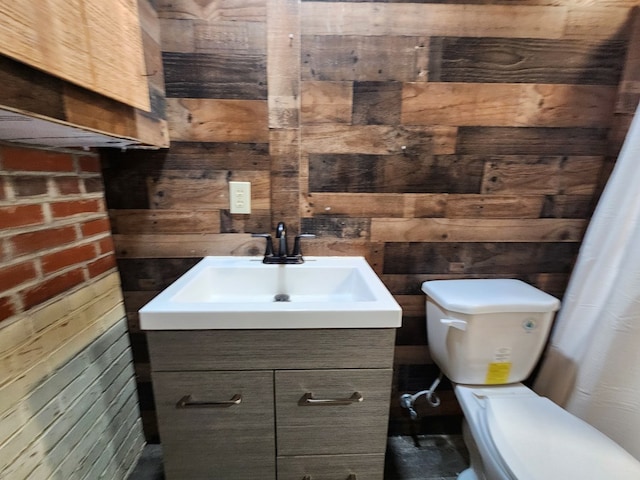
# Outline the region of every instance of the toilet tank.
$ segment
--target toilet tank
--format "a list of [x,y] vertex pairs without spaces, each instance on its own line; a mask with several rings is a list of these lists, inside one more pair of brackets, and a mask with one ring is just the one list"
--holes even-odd
[[422,290],[427,295],[426,306],[427,335],[430,354],[445,376],[455,383],[479,385],[507,384],[523,381],[530,375],[541,354],[550,330],[554,314],[561,306],[558,299],[522,281],[513,279],[464,279],[429,281],[422,283]]

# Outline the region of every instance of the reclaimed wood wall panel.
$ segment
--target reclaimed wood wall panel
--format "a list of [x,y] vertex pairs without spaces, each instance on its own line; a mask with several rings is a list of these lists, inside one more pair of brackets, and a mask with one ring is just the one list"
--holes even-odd
[[[272,225],[276,220],[285,222],[289,229],[300,232],[300,216],[297,208],[299,200],[299,176],[300,172],[298,155],[299,149],[299,128],[289,129],[272,129],[270,135],[271,141],[270,145],[271,153],[270,190],[271,194],[270,201]],[[263,232],[272,230],[267,227]]]
[[266,101],[250,100],[206,99],[192,98],[167,98],[167,118],[169,122],[169,131],[172,141],[203,142],[224,142],[257,143],[268,142],[267,105]]
[[556,155],[589,156],[607,154],[607,136],[608,130],[604,128],[561,128],[539,127],[471,127],[463,126],[458,129],[456,148],[458,154],[501,155],[537,155],[541,156]]
[[[102,151],[102,157],[106,163],[112,162],[116,170],[125,169],[132,176],[140,176],[143,171],[152,176],[160,175],[164,169],[176,171],[181,170],[187,171],[196,170],[232,170],[236,168],[243,170],[270,171],[269,143],[229,143],[207,142],[174,142],[169,149],[153,151],[128,151],[125,156],[113,151]],[[123,197],[123,203],[127,198]]]
[[[587,224],[638,101],[640,25],[634,26],[632,11],[639,1],[572,2],[568,0],[440,0],[432,2],[249,0],[160,0],[158,5],[167,82],[169,117],[173,135],[171,149],[161,152],[127,152],[105,156],[105,181],[130,325],[136,336],[137,372],[148,372],[144,335],[137,325],[137,308],[205,254],[262,254],[263,242],[248,235],[253,232],[273,232],[276,222],[285,220],[290,232],[316,233],[302,245],[306,255],[363,255],[404,308],[403,327],[398,331],[393,396],[424,388],[438,373],[428,354],[421,283],[426,280],[468,278],[519,278],[561,298]],[[421,408],[420,433],[459,428],[460,412],[449,383],[443,382],[440,409]],[[228,208],[228,180],[251,180],[254,194],[252,215],[230,215]],[[394,400],[389,432],[410,433],[410,420]],[[153,433],[152,400],[145,397],[147,435]],[[149,392],[148,375],[140,383],[141,398]]]
[[245,234],[200,234],[171,234],[157,235],[151,234],[133,235],[114,235],[114,242],[117,253],[121,259],[130,258],[158,258],[167,259],[199,257],[218,255],[259,255],[264,252],[264,242]]
[[311,217],[330,214],[338,216],[357,217],[403,217],[407,207],[407,197],[399,194],[387,194],[329,193],[315,192],[307,195],[301,214],[302,217]]
[[[545,199],[544,195],[523,194],[519,191],[511,195],[484,195],[480,194],[454,195],[448,195],[443,199],[444,207],[443,216],[447,218],[518,218],[522,219],[531,218],[537,218],[541,216]],[[437,217],[437,215],[430,214],[429,216]]]
[[454,244],[450,242],[420,243],[394,242],[385,246],[385,274],[418,274],[426,272],[433,274],[465,274],[478,275],[494,273],[498,265],[503,275],[519,275],[534,274],[542,270],[548,273],[569,273],[578,252],[577,244],[566,242],[517,242],[508,243],[498,242],[475,242]]
[[[305,35],[323,35],[410,36],[458,36],[481,37],[562,38],[568,14],[567,7],[533,6],[523,6],[517,5],[507,9],[501,5],[473,5],[363,2],[357,3],[333,3],[329,9],[326,2],[301,2],[301,12]],[[593,18],[585,14],[586,18],[576,17],[573,23],[575,35],[579,35],[580,27]]]
[[34,70],[27,66],[0,55],[0,80],[3,86],[3,93],[0,102],[4,105],[15,108],[21,108],[26,111],[34,112],[52,118],[65,118],[65,100],[61,94],[64,87],[64,82],[56,77],[50,76],[47,82],[33,82]]
[[595,193],[604,162],[604,157],[568,157],[538,157],[533,159],[525,157],[514,160],[506,160],[499,162],[486,162],[482,187],[482,193],[527,194],[540,193],[550,195],[562,194],[587,195]]
[[[300,66],[300,32],[299,11],[300,5],[297,0],[267,0],[267,36],[268,112],[271,164],[270,175],[271,199],[271,225],[280,220],[287,224],[289,231],[301,231],[298,212],[300,177],[299,158],[301,104]],[[262,231],[272,231],[272,227]]]
[[638,7],[637,3],[630,4],[623,1],[621,2],[614,2],[610,5],[602,5],[595,3],[586,8],[582,8],[572,2],[568,2],[568,11],[564,33],[565,38],[586,40],[595,38],[604,39],[613,37],[612,33],[628,35],[628,28],[630,7]]
[[198,231],[204,234],[211,233],[220,233],[220,219],[217,211],[209,209],[195,211],[191,210],[158,210],[136,209],[124,209],[118,210],[114,209],[110,213],[111,228],[114,234],[143,234],[152,230],[158,233],[172,234],[177,233],[187,233]]
[[268,54],[267,67],[269,90],[268,98],[269,106],[269,128],[291,128],[295,129],[299,128],[300,66],[299,58],[300,49],[299,1],[295,0],[267,0],[267,50]]
[[400,123],[401,117],[402,93],[402,84],[399,82],[384,82],[367,81],[363,82],[355,82],[353,89],[353,125],[372,125],[377,124],[388,125],[392,125]]
[[302,81],[300,86],[301,90],[300,108],[301,122],[305,124],[324,123],[350,123],[352,116],[353,94],[353,86],[351,82],[315,81]]
[[262,100],[267,99],[266,55],[248,54],[243,52],[239,54],[203,53],[184,53],[164,52],[162,57],[165,71],[166,93],[168,97],[187,98],[212,98]]
[[370,125],[356,126],[337,124],[318,124],[301,127],[302,135],[302,142],[301,149],[309,153],[360,154],[382,155],[392,153],[402,153],[447,154],[455,153],[457,127],[441,126],[400,126]]
[[305,23],[302,39],[301,54],[301,80],[342,81],[427,81],[428,50],[424,37],[388,36],[380,37],[363,34],[350,36],[338,35],[308,35],[309,25]]
[[208,25],[222,20],[230,22],[245,21],[263,22],[266,15],[266,4],[265,0],[235,0],[220,2],[222,1],[180,0],[157,0],[158,8],[164,18],[194,19],[206,21]]
[[429,67],[429,80],[435,82],[520,83],[547,84],[560,84],[617,85],[620,79],[622,60],[627,46],[622,40],[596,41],[496,38],[434,37],[430,40]]
[[309,189],[314,192],[359,192],[382,193],[477,193],[481,190],[485,160],[477,156],[436,155],[432,156],[415,154],[385,155],[345,154],[310,154],[309,159]]
[[189,269],[195,265],[200,259],[196,257],[172,258],[153,258],[149,259],[140,257],[131,259],[123,258],[118,259],[118,266],[122,279],[122,287],[125,292],[142,292],[149,291],[158,292],[167,287]]
[[[213,208],[220,210],[229,207],[229,190],[227,184],[228,172],[220,171],[211,173],[205,170],[201,172],[191,172],[164,170],[161,177],[148,180],[147,191],[150,198],[150,203],[155,209],[186,210],[191,209],[196,210],[203,208],[209,210]],[[268,172],[235,170],[234,174],[252,183],[252,209],[268,209],[270,202],[270,181]]]
[[371,240],[378,242],[451,242],[455,243],[485,241],[506,242],[519,242],[523,241],[540,242],[556,241],[579,242],[583,235],[587,221],[579,219],[461,219],[422,218],[418,219],[376,218],[371,220]]
[[[617,146],[621,146],[624,134],[628,129],[631,119],[640,100],[640,49],[636,48],[628,48],[626,54],[625,62],[621,80],[619,87],[615,111],[616,115],[615,121],[611,136]],[[636,45],[640,44],[640,8],[636,8],[634,17],[632,18],[629,45]]]
[[617,88],[606,86],[560,85],[474,83],[430,83],[405,83],[402,94],[402,123],[409,125],[442,125],[511,127],[509,126],[548,127],[606,127],[609,123]]

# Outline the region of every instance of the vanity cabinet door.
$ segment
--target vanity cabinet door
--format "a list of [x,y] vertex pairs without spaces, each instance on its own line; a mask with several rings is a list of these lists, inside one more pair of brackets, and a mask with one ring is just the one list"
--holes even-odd
[[387,423],[392,369],[341,369],[337,370],[304,370],[276,371],[276,415],[278,456],[371,453],[384,453],[386,446]]
[[278,457],[278,480],[302,480],[306,477],[312,480],[383,480],[384,474],[384,453],[377,454],[347,455],[325,455]]
[[274,426],[273,371],[237,371],[215,372],[206,371],[202,372],[154,372],[153,379],[160,436],[163,447],[166,480],[211,480],[216,479],[275,480],[275,445]]

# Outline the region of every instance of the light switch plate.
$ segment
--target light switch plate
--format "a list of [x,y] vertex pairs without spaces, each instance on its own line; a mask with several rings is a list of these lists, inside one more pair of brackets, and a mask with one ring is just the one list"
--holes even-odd
[[230,214],[251,214],[251,183],[247,182],[229,181],[230,207]]

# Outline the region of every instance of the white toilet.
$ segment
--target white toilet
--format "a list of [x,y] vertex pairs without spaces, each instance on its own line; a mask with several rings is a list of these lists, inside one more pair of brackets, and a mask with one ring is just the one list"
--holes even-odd
[[470,453],[471,467],[459,475],[458,480],[581,480],[640,479],[640,462],[612,440],[585,422],[520,383],[530,375],[542,352],[556,311],[561,303],[557,299],[519,280],[506,279],[433,280],[424,282],[421,288],[427,296],[427,328],[429,348],[433,360],[453,383],[455,392],[464,414],[463,434]]

